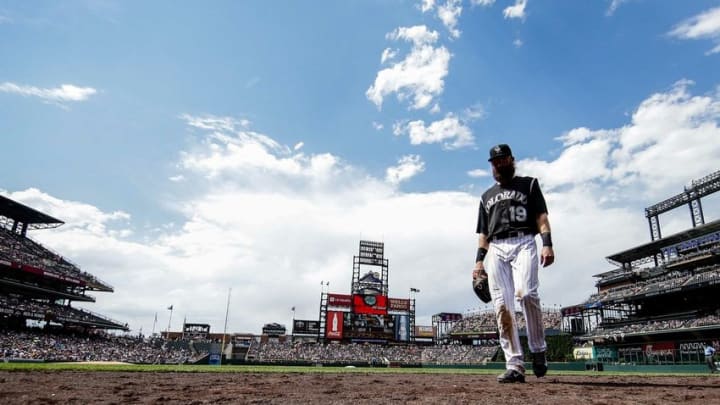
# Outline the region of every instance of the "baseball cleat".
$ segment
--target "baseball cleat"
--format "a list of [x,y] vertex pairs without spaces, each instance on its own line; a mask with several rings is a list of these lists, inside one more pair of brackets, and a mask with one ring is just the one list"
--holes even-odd
[[497,377],[497,381],[500,383],[525,383],[525,376],[520,372],[516,370],[512,369],[508,369],[505,373]]
[[545,376],[548,368],[546,358],[544,350],[543,352],[531,353],[533,359],[532,364],[534,374],[539,378]]

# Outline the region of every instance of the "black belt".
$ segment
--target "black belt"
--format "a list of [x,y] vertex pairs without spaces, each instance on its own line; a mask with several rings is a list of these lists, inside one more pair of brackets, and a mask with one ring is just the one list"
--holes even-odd
[[510,230],[508,231],[504,231],[497,234],[491,236],[490,239],[491,241],[516,237],[521,237],[526,235],[530,235],[531,233],[527,231],[517,230]]

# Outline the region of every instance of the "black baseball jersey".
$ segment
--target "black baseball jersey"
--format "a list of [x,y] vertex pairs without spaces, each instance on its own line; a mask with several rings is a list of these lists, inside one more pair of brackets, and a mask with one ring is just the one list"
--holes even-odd
[[534,235],[539,232],[537,225],[537,215],[547,212],[546,203],[536,178],[515,176],[508,185],[502,186],[497,183],[485,192],[482,196],[480,204],[477,226],[477,232],[486,235],[489,239],[509,231],[520,231]]

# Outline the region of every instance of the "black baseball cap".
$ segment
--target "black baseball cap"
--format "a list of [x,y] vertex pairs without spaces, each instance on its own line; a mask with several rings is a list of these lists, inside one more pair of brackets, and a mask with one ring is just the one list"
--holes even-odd
[[506,144],[500,144],[491,148],[489,153],[490,157],[489,157],[488,161],[492,161],[493,159],[507,157],[512,156],[512,152],[510,147]]

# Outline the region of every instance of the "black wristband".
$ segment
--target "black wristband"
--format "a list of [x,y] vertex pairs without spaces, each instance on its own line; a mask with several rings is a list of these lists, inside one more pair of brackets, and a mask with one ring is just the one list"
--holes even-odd
[[478,262],[482,262],[484,259],[486,255],[488,250],[484,248],[480,247],[479,249],[478,247],[476,258],[476,263]]
[[543,232],[545,233],[541,233],[541,235],[543,246],[551,247],[553,246],[552,242],[551,233],[549,232]]

